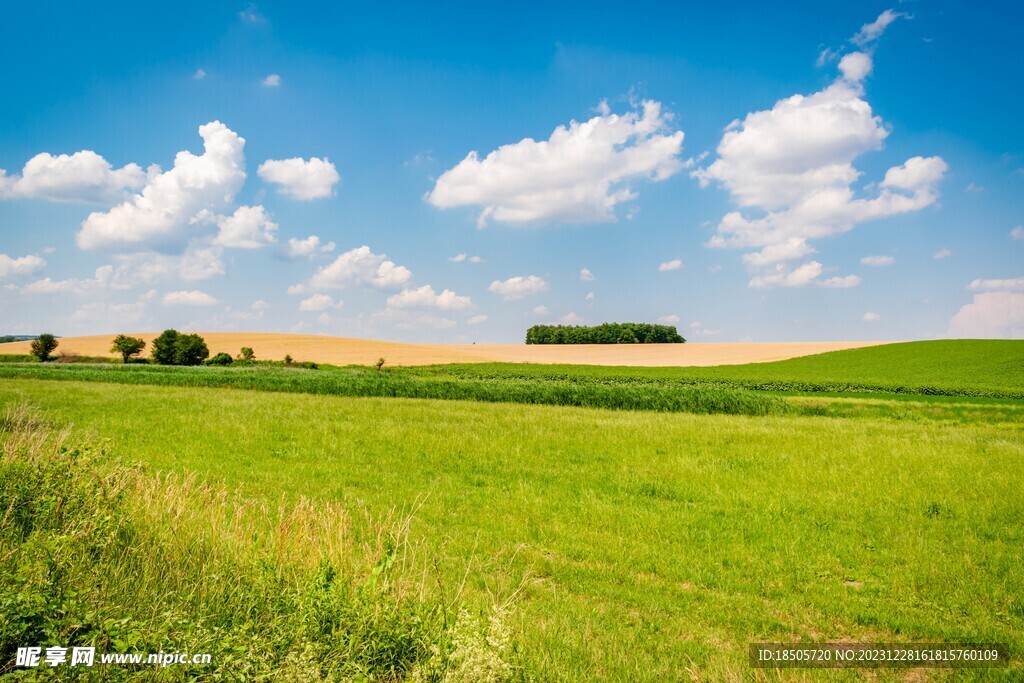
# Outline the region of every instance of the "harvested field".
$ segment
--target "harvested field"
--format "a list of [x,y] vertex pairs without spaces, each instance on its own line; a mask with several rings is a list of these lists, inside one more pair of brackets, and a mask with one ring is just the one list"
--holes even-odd
[[[370,365],[383,356],[391,366],[410,366],[455,363],[510,362],[620,366],[711,366],[775,361],[833,351],[879,345],[887,342],[794,342],[661,344],[641,345],[554,345],[530,346],[522,344],[416,344],[313,335],[231,332],[200,332],[209,346],[211,355],[223,351],[236,355],[242,346],[251,346],[259,359],[280,360],[288,353],[296,360],[345,365],[351,364]],[[58,352],[91,356],[114,356],[108,351],[114,334],[61,338]],[[27,354],[31,343],[26,341],[0,344],[0,354]],[[159,333],[132,333],[147,340],[147,356],[150,341]]]

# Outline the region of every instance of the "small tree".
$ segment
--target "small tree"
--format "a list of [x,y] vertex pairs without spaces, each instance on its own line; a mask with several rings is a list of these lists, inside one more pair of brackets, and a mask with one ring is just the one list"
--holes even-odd
[[379,358],[375,365],[377,371],[381,371],[382,368],[385,363],[385,359],[383,357]]
[[291,354],[287,354],[284,358],[284,364],[287,366],[291,366],[293,363],[293,358],[289,355]]
[[250,361],[255,361],[255,355],[253,349],[250,347],[242,347],[239,356],[238,355],[239,360]]
[[45,362],[50,359],[50,354],[57,348],[58,342],[54,335],[48,333],[40,334],[37,339],[33,340],[31,344],[30,351],[31,355],[35,356],[40,362]]
[[209,350],[202,337],[196,334],[178,335],[175,344],[175,365],[194,366],[200,365],[203,361],[209,357]]
[[221,352],[205,361],[205,365],[220,366],[232,365],[233,361],[232,357],[227,352]]
[[146,342],[142,339],[120,334],[114,338],[110,352],[122,354],[123,363],[127,364],[131,357],[139,355],[146,346]]

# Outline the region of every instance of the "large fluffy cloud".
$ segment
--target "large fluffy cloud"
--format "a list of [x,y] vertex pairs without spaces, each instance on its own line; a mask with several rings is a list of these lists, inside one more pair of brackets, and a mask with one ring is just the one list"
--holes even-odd
[[583,123],[572,121],[569,125],[557,127],[548,140],[536,141],[530,138],[500,147],[482,159],[473,150],[455,167],[442,174],[425,199],[438,208],[477,206],[482,208],[477,223],[482,226],[490,220],[516,224],[546,221],[586,222],[614,220],[614,209],[618,204],[636,198],[629,182],[641,178],[659,181],[674,175],[683,167],[679,158],[684,136],[682,131],[669,131],[668,119],[658,102],[644,101],[641,109],[616,116],[604,106],[600,114]]
[[1001,338],[1024,339],[1024,293],[997,291],[974,295],[972,302],[962,307],[950,320],[947,335],[956,338]]
[[382,289],[392,289],[400,287],[409,281],[412,275],[408,269],[387,259],[386,255],[373,253],[369,247],[365,245],[341,254],[330,264],[320,267],[306,283],[293,286],[289,291],[293,293],[337,289],[353,286],[366,286]]
[[145,183],[146,175],[137,164],[131,163],[117,170],[95,151],[83,150],[70,155],[62,154],[55,156],[48,153],[37,154],[25,164],[20,175],[7,176],[5,171],[0,168],[0,199],[35,198],[58,202],[107,203],[118,201],[123,198],[125,191],[137,189]]
[[[751,113],[729,125],[718,147],[715,162],[692,173],[705,186],[714,181],[728,190],[733,201],[742,209],[723,216],[708,247],[758,249],[744,256],[745,263],[755,271],[751,286],[831,285],[827,282],[855,283],[854,277],[820,280],[821,267],[813,261],[792,267],[778,264],[799,260],[815,251],[808,241],[847,232],[863,221],[917,211],[938,201],[938,185],[948,167],[940,157],[912,157],[903,164],[889,169],[871,197],[857,196],[853,186],[862,176],[852,164],[857,157],[881,148],[889,132],[864,97],[862,80],[871,72],[871,57],[863,52],[853,52],[839,61],[840,77],[822,91],[809,95],[797,95],[778,101],[772,109]],[[756,274],[761,267],[772,270],[766,275]]]
[[333,187],[341,180],[334,164],[327,159],[312,157],[308,161],[301,158],[293,158],[281,160],[268,160],[260,165],[257,172],[260,178],[276,185],[281,193],[298,200],[310,200],[329,197],[333,194]]
[[199,133],[204,142],[204,153],[197,156],[188,151],[178,152],[172,169],[162,173],[152,170],[141,193],[106,212],[93,212],[83,223],[76,239],[80,247],[87,250],[119,250],[124,251],[175,247],[179,248],[219,211],[229,208],[246,179],[243,149],[246,141],[217,120],[199,127]]

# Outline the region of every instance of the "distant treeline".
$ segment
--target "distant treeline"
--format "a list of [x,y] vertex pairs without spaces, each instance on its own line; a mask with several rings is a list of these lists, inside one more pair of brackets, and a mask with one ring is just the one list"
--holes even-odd
[[0,335],[0,343],[5,343],[22,341],[26,341],[35,339],[38,335]]
[[528,329],[526,336],[526,344],[605,344],[628,343],[682,343],[686,340],[679,334],[674,326],[640,323],[605,323],[595,326],[543,325],[536,325]]

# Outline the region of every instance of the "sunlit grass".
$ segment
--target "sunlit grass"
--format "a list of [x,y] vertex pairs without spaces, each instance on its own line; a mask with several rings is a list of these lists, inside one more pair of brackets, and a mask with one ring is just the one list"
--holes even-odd
[[[753,640],[821,639],[991,641],[1008,643],[1018,655],[1024,647],[1024,427],[1012,407],[996,420],[903,419],[870,410],[858,417],[688,415],[469,402],[335,397],[243,391],[17,380],[0,388],[3,402],[30,400],[51,418],[111,439],[112,452],[162,470],[194,473],[270,501],[308,496],[369,513],[416,509],[409,536],[436,554],[445,579],[457,585],[465,578],[468,599],[502,603],[526,583],[515,599],[515,631],[539,680],[674,680],[694,671],[702,680],[749,679],[745,647]],[[880,680],[900,680],[900,673],[879,671]],[[915,403],[901,402],[899,409],[913,414]]]

